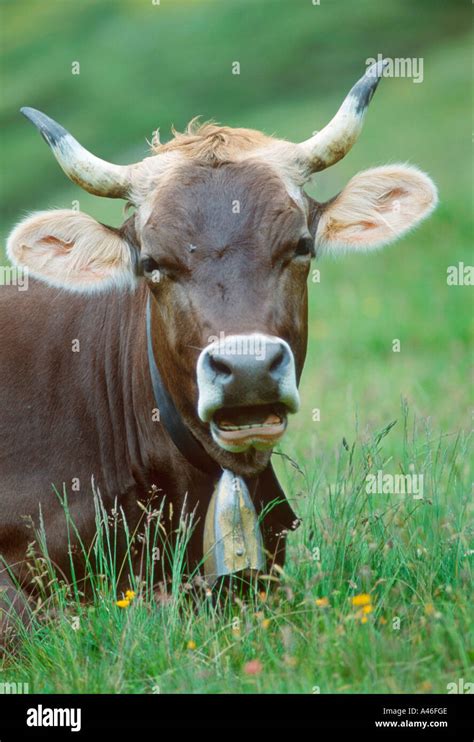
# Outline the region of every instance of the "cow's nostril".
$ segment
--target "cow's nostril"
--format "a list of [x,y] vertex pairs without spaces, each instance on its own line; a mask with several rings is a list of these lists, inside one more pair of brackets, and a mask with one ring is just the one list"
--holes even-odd
[[283,364],[284,359],[285,355],[283,348],[278,351],[278,352],[275,358],[273,359],[269,368],[269,372],[272,373],[278,372]]
[[209,363],[212,370],[219,375],[224,377],[228,377],[232,376],[232,371],[231,367],[219,358],[214,357],[212,354],[209,358]]

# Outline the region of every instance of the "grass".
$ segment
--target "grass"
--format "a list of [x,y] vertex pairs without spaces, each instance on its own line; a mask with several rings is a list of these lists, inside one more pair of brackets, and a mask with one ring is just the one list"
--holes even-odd
[[[472,505],[469,495],[470,476],[465,463],[469,441],[462,436],[440,437],[413,420],[403,404],[398,424],[389,424],[369,441],[345,441],[338,452],[335,470],[285,460],[290,497],[304,521],[301,529],[291,537],[289,558],[280,585],[243,601],[214,601],[196,588],[193,579],[182,577],[182,559],[188,531],[184,527],[173,555],[174,578],[168,593],[158,601],[150,596],[150,569],[144,569],[145,578],[129,586],[137,593],[126,608],[117,607],[116,578],[120,566],[115,562],[113,545],[118,521],[106,528],[107,516],[98,506],[98,536],[90,574],[95,599],[83,605],[77,599],[83,588],[82,582],[67,589],[49,562],[44,544],[36,569],[53,594],[35,613],[33,631],[22,636],[20,651],[4,661],[3,680],[28,683],[30,692],[51,693],[303,693],[446,692],[447,684],[472,677],[474,652],[470,650],[472,558],[470,552]],[[366,476],[381,469],[385,472],[415,472],[424,478],[423,499],[402,495],[366,494]],[[396,460],[387,460],[385,445],[397,432],[403,438],[402,455]],[[149,547],[157,543],[152,527],[149,533]],[[355,596],[369,608],[353,604]]]
[[[125,610],[115,606],[117,566],[98,513],[97,565],[90,566],[93,601],[85,606],[76,599],[82,585],[64,586],[47,559],[35,566],[52,583],[53,595],[36,613],[34,631],[22,637],[16,653],[2,660],[2,681],[28,682],[31,692],[113,693],[336,692],[446,692],[447,683],[472,680],[474,655],[472,639],[472,514],[469,461],[472,398],[468,386],[473,303],[467,286],[446,286],[447,266],[471,262],[471,133],[467,115],[470,43],[462,6],[447,9],[444,2],[351,3],[263,2],[250,15],[241,12],[241,3],[163,3],[159,11],[134,2],[65,4],[28,1],[28,14],[7,2],[9,32],[4,38],[3,159],[2,234],[27,210],[69,206],[79,197],[82,210],[109,224],[120,224],[123,204],[89,196],[67,182],[37,134],[15,113],[21,105],[33,105],[56,117],[97,154],[124,163],[144,154],[139,144],[159,124],[165,139],[172,121],[180,128],[198,112],[231,125],[255,127],[298,141],[330,118],[370,54],[423,56],[425,80],[418,86],[405,79],[383,79],[371,106],[361,139],[344,161],[318,176],[308,191],[321,201],[335,195],[356,171],[387,162],[409,161],[428,171],[439,187],[441,205],[427,223],[386,251],[317,263],[321,281],[309,284],[310,317],[308,355],[301,386],[302,406],[274,463],[303,525],[289,540],[289,553],[280,588],[241,605],[226,603],[218,609],[180,584],[183,541],[174,558],[174,583],[169,599],[157,602],[150,596],[151,568],[144,585],[134,584],[137,596]],[[366,492],[365,476],[380,469],[390,474],[413,472],[424,477],[424,499]],[[361,615],[351,598],[369,593],[372,612]],[[231,60],[240,59],[243,73],[238,80],[227,74]],[[69,76],[71,59],[81,59],[81,77]],[[249,675],[245,663],[259,660],[262,671]],[[246,42],[251,27],[259,43]],[[392,350],[393,339],[400,339],[400,353]],[[26,39],[21,49],[13,40]]]

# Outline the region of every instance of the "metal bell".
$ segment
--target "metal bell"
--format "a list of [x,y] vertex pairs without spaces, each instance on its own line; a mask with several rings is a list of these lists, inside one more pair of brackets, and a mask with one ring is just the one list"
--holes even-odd
[[215,488],[207,511],[204,530],[204,570],[206,579],[211,586],[220,577],[245,570],[264,570],[265,560],[262,537],[255,508],[244,480],[225,468]]

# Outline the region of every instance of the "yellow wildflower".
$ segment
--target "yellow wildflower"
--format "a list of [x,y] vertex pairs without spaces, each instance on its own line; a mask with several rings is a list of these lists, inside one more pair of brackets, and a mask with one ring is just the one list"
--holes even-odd
[[129,601],[133,600],[136,596],[136,595],[135,591],[131,590],[127,590],[125,593],[125,598],[129,600]]
[[261,627],[266,630],[269,627],[270,623],[270,619],[266,618],[261,621]]
[[196,644],[193,640],[189,640],[187,644],[187,649],[192,651],[195,650],[197,645]]
[[364,593],[360,594],[352,597],[352,605],[355,606],[361,607],[363,606],[370,605],[372,601],[370,594]]
[[129,606],[130,604],[130,600],[126,599],[124,599],[116,601],[116,605],[120,608],[125,608]]

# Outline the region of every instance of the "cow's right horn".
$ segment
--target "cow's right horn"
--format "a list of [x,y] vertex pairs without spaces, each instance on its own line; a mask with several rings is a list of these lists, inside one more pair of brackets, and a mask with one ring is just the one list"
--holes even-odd
[[320,131],[316,133],[309,139],[297,145],[300,154],[308,164],[310,173],[314,173],[325,169],[334,164],[344,157],[356,141],[361,131],[366,111],[383,73],[388,64],[388,60],[381,59],[373,64],[366,71],[362,78],[355,84],[346,97],[337,113],[329,123]]
[[89,152],[63,127],[43,113],[30,107],[23,107],[20,112],[35,125],[52,150],[58,162],[65,173],[70,179],[87,191],[95,195],[113,198],[127,198],[130,190],[130,166],[121,166],[110,163],[99,158]]

